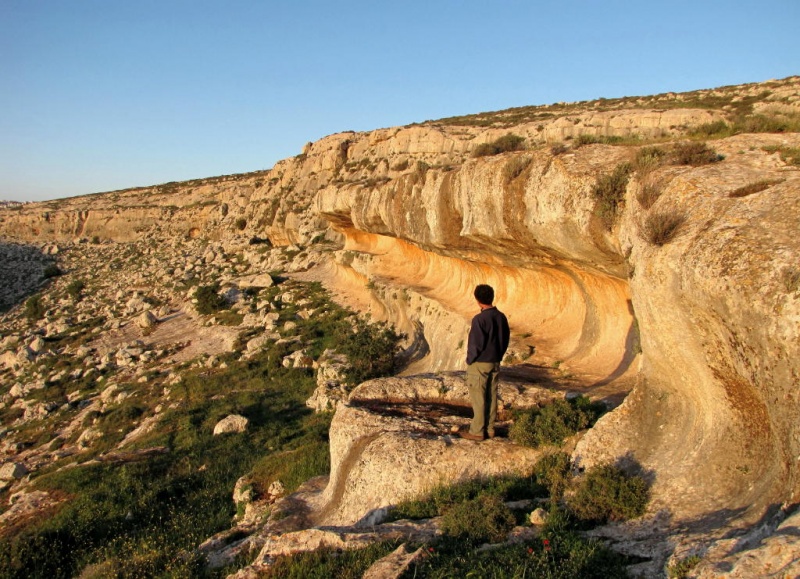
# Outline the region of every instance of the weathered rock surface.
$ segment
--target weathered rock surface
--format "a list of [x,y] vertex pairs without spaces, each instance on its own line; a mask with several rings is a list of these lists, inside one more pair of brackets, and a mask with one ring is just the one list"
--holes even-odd
[[[133,381],[146,380],[159,356],[174,363],[230,352],[238,347],[239,331],[193,313],[191,289],[178,298],[166,289],[216,281],[236,299],[269,280],[256,277],[277,270],[328,284],[347,305],[393,323],[407,335],[407,373],[462,369],[468,320],[475,313],[470,291],[476,283],[492,283],[514,329],[510,360],[519,368],[549,365],[562,374],[558,385],[616,401],[635,385],[632,394],[579,442],[573,456],[583,466],[622,458],[639,462],[654,478],[652,513],[659,513],[672,529],[729,527],[739,533],[779,505],[797,503],[800,447],[800,307],[797,224],[800,217],[800,171],[790,155],[800,147],[800,133],[740,134],[708,142],[723,160],[697,166],[672,160],[632,172],[612,224],[604,224],[594,185],[649,145],[576,144],[584,136],[652,138],[671,160],[671,146],[658,139],[682,137],[699,124],[733,119],[733,106],[749,98],[757,114],[794,115],[800,108],[800,79],[794,79],[674,95],[555,105],[358,133],[339,133],[307,145],[301,155],[279,162],[269,171],[0,209],[0,229],[5,240],[39,244],[35,250],[71,270],[92,246],[105,282],[95,289],[105,299],[103,307],[90,308],[66,292],[66,281],[53,277],[41,320],[12,328],[20,340],[0,350],[4,383],[20,386],[8,399],[24,422],[56,412],[27,399],[30,383],[60,384],[114,369]],[[422,469],[430,485],[447,453],[465,452],[467,444],[401,406],[407,394],[387,383],[366,388],[338,412],[334,430],[342,432],[329,487],[310,500],[319,519],[355,523],[383,504],[368,494],[361,513],[343,475],[353,472],[353,488],[365,488],[368,479],[386,487],[379,469]],[[81,323],[98,329],[81,366],[23,379],[28,368],[61,354],[29,347],[35,340],[70,334]],[[235,304],[233,312],[245,319],[250,355],[270,339],[293,339],[291,324],[275,327],[264,304]],[[420,386],[412,405],[456,401],[459,386],[446,376]],[[486,157],[472,157],[475,148],[510,132],[524,137],[527,149]],[[673,239],[658,244],[647,231],[650,221],[676,215],[681,223]],[[145,336],[134,319],[158,304],[173,306]],[[130,248],[149,267],[122,283],[118,275]],[[389,421],[384,403],[394,395],[405,423]],[[38,280],[15,285],[10,306],[37,286]],[[386,456],[398,444],[405,444],[413,459]],[[730,107],[695,108],[703,100],[729,103]],[[642,192],[655,183],[659,195],[645,203]],[[275,308],[296,304],[299,296],[285,295]],[[517,390],[521,401],[533,398],[512,384],[503,398]],[[316,407],[337,403],[322,391]],[[740,187],[760,183],[762,189],[742,194]],[[85,428],[83,442],[91,444],[93,429]],[[299,354],[286,364],[310,363]],[[299,318],[314,314],[297,306]],[[404,428],[415,436],[401,441]]]

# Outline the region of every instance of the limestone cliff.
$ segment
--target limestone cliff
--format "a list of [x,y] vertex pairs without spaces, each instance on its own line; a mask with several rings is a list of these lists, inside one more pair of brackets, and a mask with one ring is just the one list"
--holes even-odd
[[[523,108],[361,133],[340,133],[307,145],[302,153],[264,172],[89,196],[1,210],[0,225],[4,237],[35,242],[96,236],[119,241],[185,235],[242,244],[255,237],[279,245],[317,246],[329,251],[330,258],[310,274],[323,279],[354,305],[397,324],[414,339],[412,371],[462,368],[467,323],[474,309],[470,294],[475,283],[492,283],[513,328],[513,363],[557,365],[588,391],[613,383],[633,393],[586,436],[575,453],[582,464],[630,455],[654,474],[654,510],[664,508],[678,521],[716,515],[753,519],[771,505],[797,500],[800,402],[800,308],[797,224],[800,217],[800,169],[791,161],[800,145],[797,132],[746,132],[760,119],[793,120],[800,110],[800,78],[690,93]],[[642,151],[653,146],[669,158],[676,142],[690,135],[709,135],[714,158],[703,164],[673,160],[642,166]],[[596,184],[628,162],[632,167],[611,219],[604,216]],[[511,132],[523,139],[524,148],[481,157],[472,153]],[[653,223],[673,217],[677,228],[664,240],[651,235]]]

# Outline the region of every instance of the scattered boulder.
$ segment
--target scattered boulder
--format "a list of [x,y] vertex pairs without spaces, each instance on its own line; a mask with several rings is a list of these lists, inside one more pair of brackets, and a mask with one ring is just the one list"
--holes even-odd
[[28,470],[22,463],[16,462],[9,462],[0,466],[0,481],[17,480],[28,474]]
[[230,415],[219,421],[215,426],[213,432],[214,435],[233,433],[242,433],[246,431],[249,422],[246,417],[239,415]]
[[136,322],[137,326],[143,329],[151,328],[157,324],[158,320],[151,310],[146,310],[141,314],[137,317]]

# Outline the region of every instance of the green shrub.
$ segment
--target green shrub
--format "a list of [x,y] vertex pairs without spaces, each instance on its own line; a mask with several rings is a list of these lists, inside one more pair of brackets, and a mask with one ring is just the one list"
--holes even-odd
[[511,440],[517,444],[533,447],[548,445],[560,445],[564,439],[594,424],[599,417],[605,412],[605,405],[601,403],[594,403],[584,396],[580,396],[569,401],[561,399],[555,401],[540,409],[536,408],[522,411],[518,413],[509,433]]
[[235,227],[239,230],[241,231],[245,229],[247,225],[247,219],[243,217],[241,217],[236,219],[235,223]]
[[40,295],[34,295],[27,300],[25,304],[25,315],[30,320],[38,320],[44,317],[46,310],[44,306]]
[[597,202],[595,208],[595,213],[607,230],[611,230],[620,209],[623,205],[625,193],[632,168],[630,164],[624,163],[619,165],[610,173],[600,177],[593,188],[592,193]]
[[589,470],[585,473],[573,495],[567,497],[567,506],[570,512],[580,520],[601,524],[610,521],[617,521],[635,518],[644,514],[649,497],[648,485],[642,477],[629,475],[615,465],[600,465]]
[[502,541],[515,524],[514,515],[498,496],[490,494],[482,494],[474,499],[459,503],[450,508],[443,516],[441,522],[441,529],[444,535],[457,539],[467,541],[473,544]]
[[712,149],[709,148],[705,142],[688,142],[676,144],[673,148],[672,153],[673,161],[679,165],[683,165],[700,166],[721,161],[724,157],[718,154]]
[[198,313],[204,315],[211,314],[220,310],[228,307],[228,304],[224,297],[219,294],[219,284],[217,283],[210,285],[199,286],[195,295],[197,302],[196,306]]
[[679,231],[686,219],[685,215],[674,210],[664,210],[651,213],[646,217],[643,227],[643,235],[645,240],[656,246],[662,246],[672,241]]
[[348,365],[344,372],[347,384],[353,386],[370,379],[393,375],[397,368],[397,355],[399,351],[399,343],[402,337],[395,332],[391,326],[383,322],[372,324],[362,318],[358,318],[353,329],[347,326],[339,330],[336,335],[337,344],[336,350],[348,357]]
[[473,157],[491,156],[506,152],[521,150],[526,138],[509,133],[491,142],[478,145],[473,152]]
[[537,463],[534,468],[534,475],[538,484],[546,488],[552,500],[557,501],[561,499],[568,485],[571,478],[570,470],[571,466],[570,456],[566,453],[560,452],[555,452],[544,456]]

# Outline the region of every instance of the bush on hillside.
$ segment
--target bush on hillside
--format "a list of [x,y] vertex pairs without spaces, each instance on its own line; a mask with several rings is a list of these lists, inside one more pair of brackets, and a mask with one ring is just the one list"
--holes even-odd
[[514,134],[509,133],[489,143],[484,143],[477,146],[473,153],[473,157],[478,157],[495,155],[506,152],[514,151],[522,149],[525,138]]
[[632,168],[630,164],[624,163],[619,165],[610,173],[599,177],[591,192],[597,201],[595,213],[607,230],[611,229],[624,202],[625,193]]
[[370,379],[393,375],[397,368],[397,356],[399,352],[399,343],[403,336],[397,334],[392,327],[383,322],[372,324],[358,317],[353,328],[341,330],[336,335],[337,341],[336,350],[348,357],[348,365],[344,372],[347,384],[353,386]]
[[197,301],[196,308],[198,312],[203,315],[211,314],[218,311],[227,308],[228,304],[224,297],[219,294],[219,284],[216,283],[211,285],[199,286],[196,292],[195,297]]
[[673,159],[676,164],[681,165],[700,166],[715,163],[721,161],[724,157],[716,153],[713,149],[709,148],[705,142],[688,142],[686,143],[679,143],[674,146],[672,152]]
[[38,320],[44,317],[46,310],[39,295],[35,295],[28,299],[25,304],[25,315],[30,320]]

